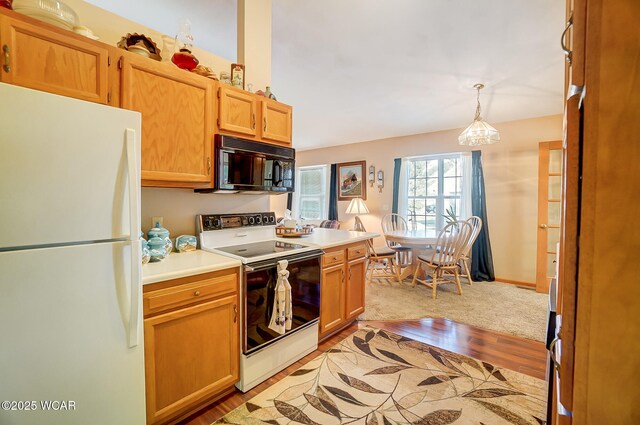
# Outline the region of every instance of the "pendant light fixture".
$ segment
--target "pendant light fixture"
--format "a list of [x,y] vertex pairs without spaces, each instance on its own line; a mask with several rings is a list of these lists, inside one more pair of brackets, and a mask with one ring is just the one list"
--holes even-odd
[[479,98],[480,94],[480,90],[484,88],[483,84],[479,83],[474,85],[474,87],[477,91],[477,107],[473,123],[470,125],[459,135],[458,140],[460,145],[475,146],[492,144],[500,141],[499,132],[493,127],[481,119],[481,108]]

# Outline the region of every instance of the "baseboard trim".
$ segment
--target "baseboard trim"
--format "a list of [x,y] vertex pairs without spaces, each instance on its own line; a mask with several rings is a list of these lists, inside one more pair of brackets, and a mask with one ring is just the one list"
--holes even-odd
[[501,278],[495,277],[495,281],[504,283],[513,284],[519,286],[523,286],[535,288],[536,286],[537,285],[533,282],[526,282],[505,278]]

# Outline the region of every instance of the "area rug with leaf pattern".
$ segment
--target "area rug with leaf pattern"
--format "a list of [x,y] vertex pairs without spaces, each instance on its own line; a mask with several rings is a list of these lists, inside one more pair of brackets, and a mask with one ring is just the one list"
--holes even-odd
[[546,385],[544,381],[432,346],[380,329],[362,328],[321,355],[222,418],[218,423],[245,424],[361,424],[365,425],[410,424],[519,424],[543,425],[546,414]]

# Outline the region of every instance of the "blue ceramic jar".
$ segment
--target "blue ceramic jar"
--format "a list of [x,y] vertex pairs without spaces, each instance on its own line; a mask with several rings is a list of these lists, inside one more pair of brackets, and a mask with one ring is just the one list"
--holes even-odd
[[160,261],[166,257],[166,244],[164,240],[157,236],[153,236],[149,238],[148,245],[150,256],[150,262],[156,262]]
[[170,234],[168,230],[160,225],[159,223],[156,223],[155,227],[148,231],[149,243],[153,237],[158,237],[164,241],[165,245],[165,256],[170,254],[172,252],[173,246],[172,242],[170,238]]

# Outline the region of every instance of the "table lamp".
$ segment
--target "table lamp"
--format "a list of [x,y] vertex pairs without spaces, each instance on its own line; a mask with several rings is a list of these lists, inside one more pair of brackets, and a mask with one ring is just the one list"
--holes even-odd
[[[347,214],[356,214],[356,218],[358,214],[366,214],[370,213],[367,207],[362,198],[353,198],[350,203],[346,211]],[[356,230],[360,230],[358,229],[353,229]],[[357,219],[356,222],[358,221]]]

